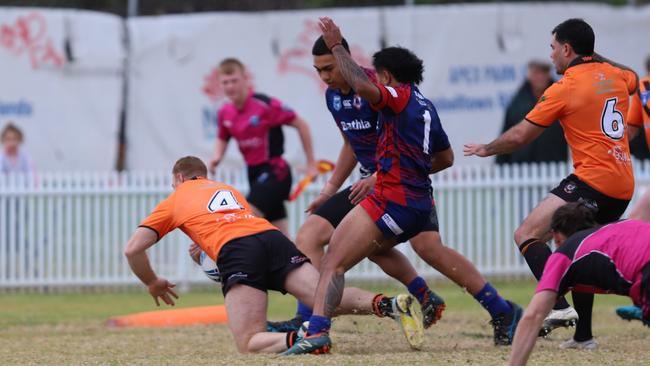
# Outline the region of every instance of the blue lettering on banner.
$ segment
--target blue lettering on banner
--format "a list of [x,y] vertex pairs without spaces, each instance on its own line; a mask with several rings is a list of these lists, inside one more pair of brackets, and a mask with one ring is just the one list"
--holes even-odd
[[466,110],[470,111],[492,109],[495,104],[490,96],[476,97],[472,97],[464,95],[457,95],[451,98],[443,97],[437,98],[432,101],[437,110]]
[[33,106],[31,102],[22,100],[15,102],[10,102],[0,101],[0,116],[29,117],[33,115]]
[[502,65],[461,65],[449,67],[449,82],[455,85],[459,84],[464,85],[475,85],[483,83],[490,83],[494,84],[501,83],[511,83],[522,79],[525,75],[525,69],[519,68],[514,64],[504,64]]

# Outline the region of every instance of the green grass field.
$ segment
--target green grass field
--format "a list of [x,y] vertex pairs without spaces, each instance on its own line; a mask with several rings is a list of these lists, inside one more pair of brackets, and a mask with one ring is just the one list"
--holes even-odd
[[[448,306],[442,320],[428,331],[424,350],[417,352],[409,350],[394,321],[368,316],[348,316],[335,319],[332,335],[335,345],[332,355],[283,358],[275,355],[240,355],[235,350],[226,325],[202,326],[168,329],[106,329],[103,322],[111,316],[153,310],[155,305],[145,290],[113,293],[37,294],[0,294],[0,364],[5,365],[282,365],[288,364],[383,365],[502,365],[507,359],[509,348],[495,348],[492,344],[488,315],[469,295],[446,281],[438,281],[433,285],[446,299]],[[549,365],[638,365],[650,363],[650,352],[647,348],[650,331],[636,322],[623,322],[613,313],[616,306],[629,304],[629,299],[616,296],[600,296],[596,298],[594,330],[601,347],[596,351],[561,351],[556,344],[573,334],[568,330],[559,330],[548,339],[540,340],[530,364]],[[223,303],[223,299],[216,287],[182,294],[176,306],[185,307]],[[533,291],[534,283],[525,281],[494,283],[504,296],[525,306]],[[282,319],[292,316],[295,305],[292,297],[273,294],[270,301],[269,319]],[[363,286],[372,290],[393,294],[402,290],[394,287]]]

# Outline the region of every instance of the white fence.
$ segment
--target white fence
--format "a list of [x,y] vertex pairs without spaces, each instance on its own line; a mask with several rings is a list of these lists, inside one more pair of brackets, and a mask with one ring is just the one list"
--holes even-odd
[[[133,172],[124,174],[112,173],[43,174],[36,177],[14,176],[0,176],[0,289],[33,287],[122,285],[137,283],[137,279],[129,269],[122,251],[130,234],[155,205],[171,191],[169,174],[164,172]],[[512,240],[515,227],[548,191],[570,172],[569,165],[554,165],[457,167],[436,175],[433,180],[442,234],[445,243],[467,256],[486,275],[520,275],[530,273]],[[176,230],[149,251],[155,271],[171,280],[183,283],[208,281],[187,255],[189,239]],[[288,205],[292,236],[305,218],[304,209],[320,188],[321,180],[311,186],[298,200]],[[348,278],[363,279],[381,279],[386,277],[377,266],[365,260],[350,272]],[[245,192],[248,188],[244,170],[220,172],[216,179],[229,183]],[[406,253],[421,274],[425,276],[440,276],[437,272],[419,259],[406,243],[399,247]],[[650,181],[650,165],[647,161],[643,164],[636,163],[637,195]]]

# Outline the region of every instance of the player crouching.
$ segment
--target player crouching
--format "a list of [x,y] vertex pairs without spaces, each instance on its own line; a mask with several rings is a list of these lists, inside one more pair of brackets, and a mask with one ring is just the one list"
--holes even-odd
[[[650,224],[639,220],[625,220],[598,227],[595,218],[595,212],[583,202],[573,202],[560,207],[553,215],[551,225],[553,237],[558,248],[549,258],[544,268],[542,277],[537,287],[536,292],[524,314],[515,333],[509,365],[521,365],[525,364],[535,344],[539,330],[546,316],[552,308],[558,297],[570,290],[588,293],[611,293],[630,297],[640,310],[639,316],[646,322],[650,319]],[[581,348],[594,349],[597,344],[593,340],[588,347]]]
[[[243,195],[231,186],[206,179],[207,169],[204,163],[196,157],[188,156],[178,160],[172,169],[174,192],[158,205],[134,232],[127,245],[125,253],[132,270],[146,286],[158,306],[160,300],[169,305],[174,305],[174,298],[179,298],[173,289],[175,285],[163,278],[157,276],[151,267],[146,250],[174,229],[179,228],[195,242],[211,258],[216,262],[221,276],[229,327],[239,352],[284,352],[298,340],[298,332],[282,333],[266,333],[267,291],[273,290],[291,294],[307,306],[312,306],[319,275],[317,271],[291,241],[266,220],[255,216]],[[401,324],[416,324],[413,328],[403,327],[408,341],[421,341],[423,332],[421,314],[414,298],[408,294],[391,298],[354,288],[346,288],[343,292],[343,300],[337,309],[336,314],[375,314],[381,317],[390,316],[401,320]],[[329,353],[330,343],[324,342],[314,347],[313,353]]]

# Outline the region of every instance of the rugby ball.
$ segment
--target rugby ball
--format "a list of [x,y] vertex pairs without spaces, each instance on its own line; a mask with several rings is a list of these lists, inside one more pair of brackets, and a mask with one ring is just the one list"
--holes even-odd
[[199,258],[199,263],[205,275],[210,279],[218,283],[222,282],[221,281],[220,274],[215,261],[210,258],[204,251],[202,251]]

